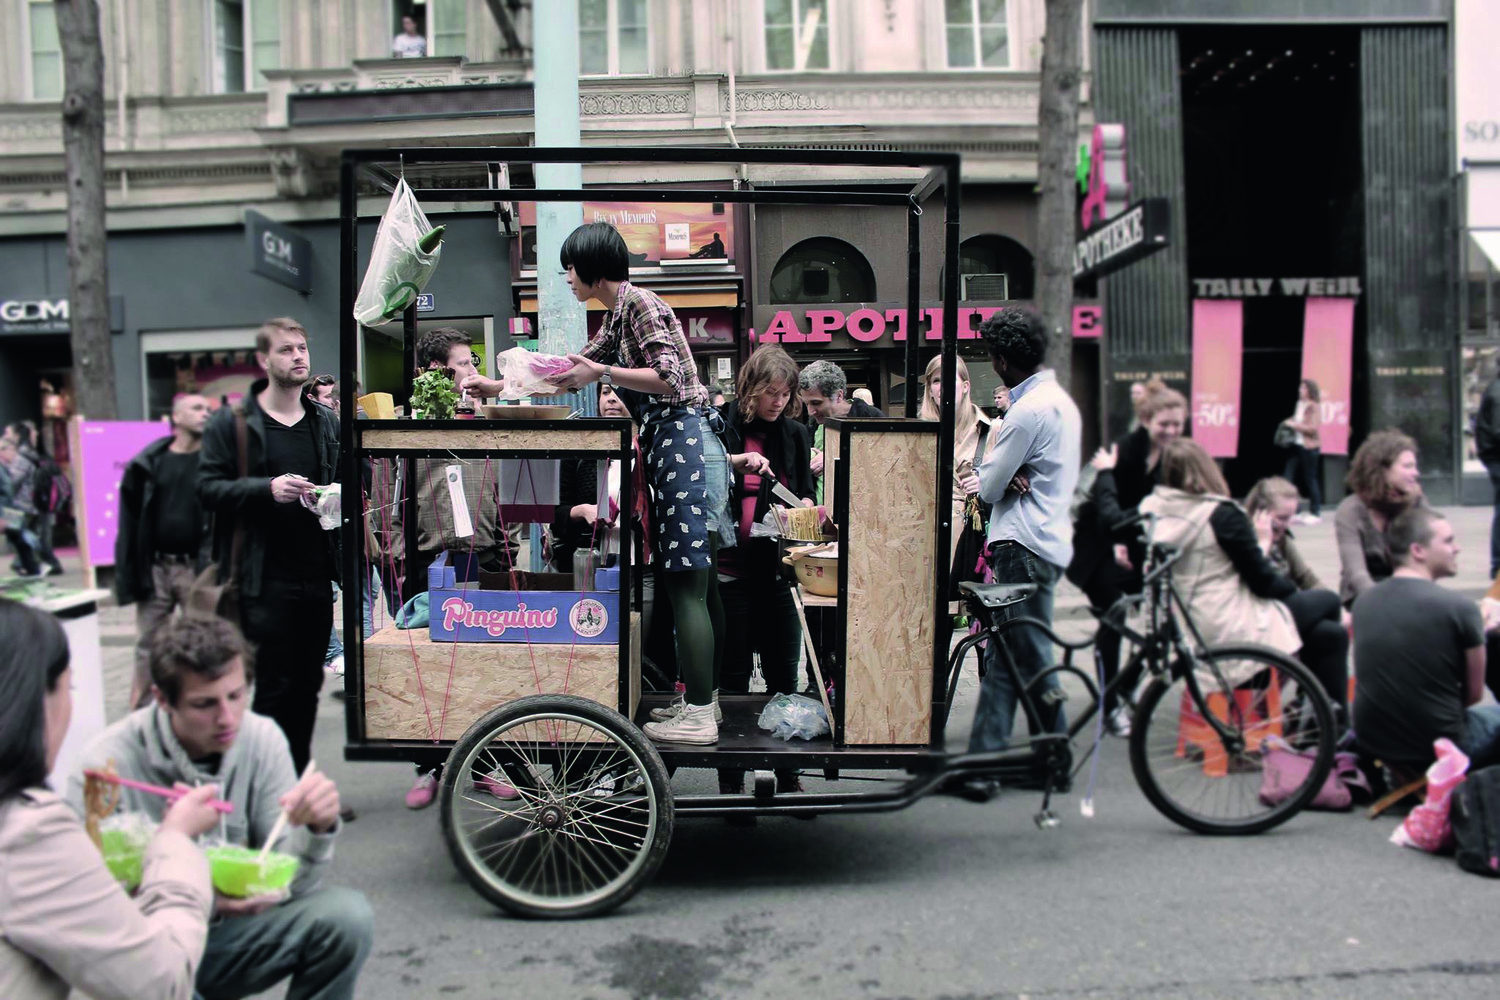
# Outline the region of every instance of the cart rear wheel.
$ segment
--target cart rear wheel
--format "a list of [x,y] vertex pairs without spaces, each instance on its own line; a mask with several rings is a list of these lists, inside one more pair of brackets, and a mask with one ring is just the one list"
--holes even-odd
[[666,768],[650,742],[620,714],[589,699],[561,694],[524,697],[496,709],[474,724],[453,748],[444,771],[439,803],[443,834],[456,866],[483,896],[513,914],[531,917],[581,917],[604,913],[623,903],[653,876],[666,855],[675,816]]

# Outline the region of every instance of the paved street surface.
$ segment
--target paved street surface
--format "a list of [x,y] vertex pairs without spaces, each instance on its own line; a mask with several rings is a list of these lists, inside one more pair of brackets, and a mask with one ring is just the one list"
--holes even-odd
[[[938,797],[894,815],[769,821],[741,830],[710,819],[680,822],[662,873],[642,893],[609,918],[569,923],[521,922],[499,914],[461,881],[444,848],[435,811],[411,813],[400,802],[413,774],[408,766],[344,763],[342,701],[324,697],[315,755],[360,815],[342,837],[330,879],[362,889],[376,907],[378,940],[359,993],[372,1000],[419,997],[695,998],[700,997],[967,998],[1492,998],[1500,995],[1496,884],[1440,860],[1386,842],[1398,820],[1306,813],[1275,832],[1251,839],[1210,839],[1183,832],[1153,811],[1134,784],[1123,740],[1105,742],[1093,820],[1079,815],[1080,790],[1058,802],[1062,828],[1042,833],[1032,823],[1041,796],[1015,792],[986,807]],[[1485,585],[1490,510],[1454,507],[1465,571],[1452,585],[1477,597]],[[104,612],[112,719],[123,712],[134,616],[112,607]],[[1324,582],[1337,585],[1331,518],[1297,533]],[[968,677],[951,728],[961,746],[972,714],[974,684]],[[1069,591],[1059,603],[1067,634],[1082,630],[1082,598]],[[706,773],[681,772],[675,787],[706,789]]]

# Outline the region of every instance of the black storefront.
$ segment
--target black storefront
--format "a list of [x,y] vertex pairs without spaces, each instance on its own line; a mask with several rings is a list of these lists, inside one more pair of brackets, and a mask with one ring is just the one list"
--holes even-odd
[[[1191,388],[1194,301],[1234,298],[1244,305],[1237,454],[1224,465],[1236,492],[1280,468],[1283,458],[1271,444],[1276,425],[1292,412],[1302,371],[1307,304],[1312,298],[1337,297],[1353,301],[1348,420],[1351,452],[1371,429],[1397,426],[1418,439],[1428,495],[1443,503],[1458,495],[1460,431],[1453,239],[1454,214],[1449,68],[1449,4],[1441,0],[1232,0],[1210,6],[1181,0],[1097,0],[1094,25],[1096,119],[1125,124],[1130,136],[1129,182],[1134,190],[1167,197],[1173,206],[1170,248],[1103,282],[1108,408],[1112,428],[1129,421],[1128,384],[1146,373],[1164,374]],[[1325,495],[1339,497],[1345,458],[1324,456]]]

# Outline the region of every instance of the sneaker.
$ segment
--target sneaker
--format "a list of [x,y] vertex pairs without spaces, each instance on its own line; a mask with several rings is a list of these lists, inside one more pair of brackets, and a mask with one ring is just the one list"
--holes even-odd
[[1111,735],[1121,738],[1128,738],[1131,732],[1131,714],[1129,709],[1122,706],[1111,711],[1106,718],[1106,729]]
[[345,675],[345,655],[339,654],[325,664],[325,669],[331,672],[333,676],[339,679],[343,679]]
[[645,723],[643,730],[647,736],[658,742],[681,743],[696,745],[712,745],[718,741],[718,728],[713,705],[685,705],[683,710],[671,719]]
[[44,568],[40,575],[45,576],[59,576],[64,574],[65,570],[61,565],[51,565]]
[[431,805],[436,795],[437,780],[435,771],[429,771],[418,775],[411,789],[406,793],[405,804],[408,809],[417,810],[423,809]]
[[[676,718],[687,706],[685,690],[679,692],[673,702],[666,707],[653,709],[649,713],[650,719],[657,722],[666,721]],[[723,721],[723,715],[719,700],[719,692],[714,690],[712,699],[714,722],[721,725]]]
[[1309,514],[1302,517],[1300,523],[1304,525],[1316,525],[1321,523],[1322,519],[1316,515]]
[[507,781],[497,777],[493,774],[487,774],[475,781],[475,788],[502,800],[512,800],[520,798],[520,792],[511,784]]

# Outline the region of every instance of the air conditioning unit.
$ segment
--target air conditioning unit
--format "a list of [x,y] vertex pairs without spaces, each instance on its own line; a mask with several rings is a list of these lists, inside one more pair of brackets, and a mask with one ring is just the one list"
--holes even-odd
[[1009,300],[1007,273],[995,274],[961,274],[961,298],[965,300]]

